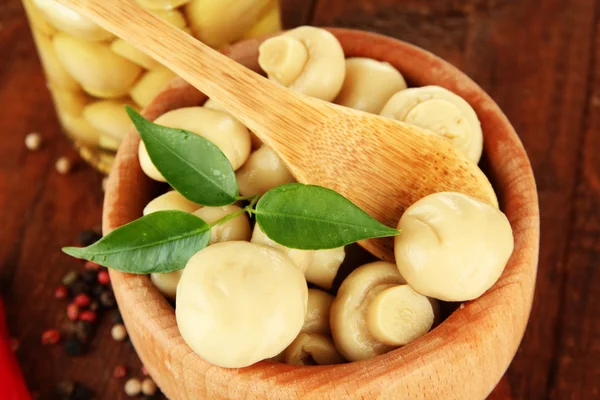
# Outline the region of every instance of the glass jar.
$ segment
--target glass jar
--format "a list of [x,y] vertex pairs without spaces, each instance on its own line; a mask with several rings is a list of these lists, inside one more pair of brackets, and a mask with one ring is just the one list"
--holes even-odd
[[[72,139],[82,158],[102,172],[108,173],[112,164],[116,150],[131,125],[124,108],[125,104],[141,110],[175,74],[127,42],[115,36],[54,0],[23,0],[24,5],[60,123],[66,134]],[[214,48],[218,48],[239,40],[258,36],[281,30],[279,2],[275,0],[135,0],[143,7]]]

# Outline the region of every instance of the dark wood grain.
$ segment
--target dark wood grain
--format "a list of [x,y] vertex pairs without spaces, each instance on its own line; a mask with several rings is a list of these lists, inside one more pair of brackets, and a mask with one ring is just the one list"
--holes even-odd
[[[434,51],[467,72],[494,97],[517,129],[530,155],[538,182],[542,215],[542,239],[536,298],[529,327],[517,356],[491,399],[591,399],[600,396],[600,267],[600,79],[599,1],[587,0],[431,0],[320,0],[313,9],[310,1],[288,1],[292,10],[284,20],[289,27],[304,23],[314,12],[314,24],[362,28],[394,36]],[[49,398],[54,383],[62,379],[77,379],[95,388],[99,399],[123,399],[122,384],[109,378],[113,367],[121,363],[139,367],[134,351],[109,339],[109,323],[105,321],[93,344],[95,352],[81,359],[68,359],[59,348],[43,348],[38,341],[43,329],[65,323],[64,303],[52,299],[52,291],[66,271],[80,265],[60,254],[59,247],[74,243],[78,230],[99,224],[101,211],[100,175],[83,165],[67,177],[56,174],[52,165],[64,153],[76,158],[59,130],[19,0],[0,1],[0,119],[2,126],[0,153],[0,289],[7,306],[9,331],[22,342],[17,354],[30,388],[39,392],[42,398]],[[41,132],[47,146],[35,154],[27,151],[22,142],[29,131]]]

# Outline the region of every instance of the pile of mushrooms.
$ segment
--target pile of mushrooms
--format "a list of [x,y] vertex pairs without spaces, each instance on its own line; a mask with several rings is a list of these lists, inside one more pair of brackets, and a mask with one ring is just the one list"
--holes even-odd
[[[492,286],[500,276],[513,250],[512,229],[505,215],[496,207],[459,193],[435,193],[420,200],[407,209],[398,223],[401,234],[395,238],[395,263],[378,261],[356,266],[338,287],[334,283],[343,262],[353,265],[343,248],[310,251],[288,248],[273,241],[244,213],[213,230],[209,246],[192,257],[184,270],[166,274],[152,274],[151,279],[160,291],[175,301],[178,326],[184,339],[192,349],[209,362],[222,367],[244,367],[265,359],[298,365],[333,364],[372,358],[408,344],[424,336],[441,320],[440,301],[459,302],[477,298]],[[401,73],[388,63],[364,58],[344,58],[343,50],[334,36],[321,28],[301,27],[265,41],[260,48],[259,63],[270,79],[295,91],[324,100],[418,125],[446,138],[474,162],[478,162],[482,151],[483,134],[477,115],[466,101],[444,88],[432,86],[408,89]],[[278,156],[216,102],[209,99],[203,107],[193,107],[170,111],[157,119],[155,123],[188,130],[214,142],[229,159],[236,173],[242,195],[262,194],[274,187],[295,180]],[[210,223],[241,209],[236,205],[221,207],[203,207],[191,202],[175,191],[170,191],[151,201],[144,210],[144,214],[162,210],[178,210],[193,213]],[[144,144],[139,145],[139,158],[143,171],[154,180],[165,181],[148,156]]]

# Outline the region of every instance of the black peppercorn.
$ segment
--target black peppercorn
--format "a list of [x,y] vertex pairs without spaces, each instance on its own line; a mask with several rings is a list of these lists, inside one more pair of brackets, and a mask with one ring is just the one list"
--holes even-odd
[[92,398],[93,394],[92,390],[80,383],[75,384],[75,389],[73,393],[71,398],[74,400],[88,400]]
[[116,310],[111,313],[111,320],[114,324],[119,323],[123,323],[123,320],[119,310]]
[[89,309],[89,310],[94,311],[98,311],[100,308],[101,304],[97,301],[94,301],[90,304]]
[[84,345],[79,339],[75,338],[71,338],[66,341],[64,346],[65,350],[66,353],[71,357],[75,357],[79,356],[83,354],[85,350],[85,346]]
[[80,232],[78,236],[78,242],[83,246],[89,246],[100,240],[102,236],[101,235],[100,233],[94,230],[85,230],[81,232]]
[[72,331],[76,338],[83,343],[87,343],[90,341],[95,329],[93,324],[87,321],[79,321],[75,323]]
[[75,383],[71,381],[63,381],[59,383],[58,383],[55,388],[57,396],[60,399],[70,399],[75,390]]
[[96,282],[97,280],[97,271],[91,270],[85,270],[81,275],[81,279],[85,282],[89,284],[92,284]]
[[99,299],[102,292],[106,289],[105,286],[97,283],[98,284],[93,285],[92,288],[92,295],[95,297],[93,298]]
[[81,280],[76,280],[69,285],[69,289],[70,293],[74,296],[76,296],[79,294],[85,294],[90,295],[92,287],[88,284],[84,282]]
[[62,280],[63,285],[68,286],[74,283],[74,282],[78,280],[79,276],[79,275],[77,272],[73,271],[71,271],[64,276]]
[[113,292],[108,290],[106,290],[101,293],[100,297],[100,301],[102,305],[106,308],[111,308],[115,306],[116,305],[116,301]]

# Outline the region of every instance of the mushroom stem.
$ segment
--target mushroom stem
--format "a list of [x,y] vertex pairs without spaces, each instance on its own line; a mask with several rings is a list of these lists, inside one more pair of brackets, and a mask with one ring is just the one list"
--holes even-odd
[[306,64],[308,59],[308,51],[299,39],[288,36],[277,36],[266,41],[261,45],[259,59],[259,63],[262,68],[272,79],[285,86],[290,85],[300,75]]

